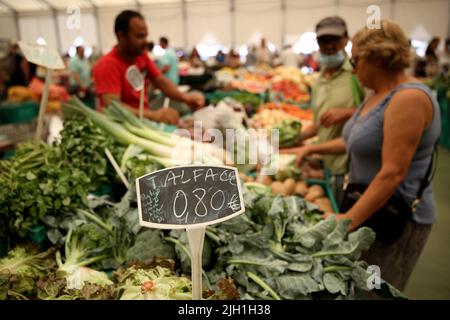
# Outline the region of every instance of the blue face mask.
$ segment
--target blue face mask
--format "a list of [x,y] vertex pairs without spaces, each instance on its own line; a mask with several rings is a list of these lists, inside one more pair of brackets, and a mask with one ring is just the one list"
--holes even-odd
[[342,65],[345,59],[345,55],[343,51],[341,50],[334,54],[330,55],[320,54],[319,59],[319,63],[326,68],[331,69],[336,68]]

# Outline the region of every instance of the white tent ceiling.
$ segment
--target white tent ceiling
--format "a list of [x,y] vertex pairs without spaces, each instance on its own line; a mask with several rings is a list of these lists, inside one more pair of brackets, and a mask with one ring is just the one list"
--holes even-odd
[[[9,8],[18,12],[31,11],[38,11],[54,9],[63,10],[71,6],[77,6],[81,8],[121,6],[123,7],[130,6],[138,6],[168,3],[181,3],[183,0],[19,0],[0,0],[0,12],[4,11],[8,11]],[[204,0],[186,0],[186,2],[208,2]]]
[[[369,5],[379,5],[382,17],[394,20],[404,29],[408,36],[425,41],[432,36],[446,37],[450,35],[450,0],[266,0],[0,0],[0,38],[35,42],[37,37],[43,37],[48,44],[64,52],[80,37],[87,44],[107,52],[116,42],[113,27],[114,19],[121,10],[128,9],[138,10],[145,16],[149,29],[149,40],[157,41],[160,36],[167,36],[174,46],[190,49],[199,43],[212,46],[219,45],[238,47],[255,41],[262,35],[277,46],[281,46],[286,38],[297,40],[303,33],[313,31],[316,22],[325,16],[339,14],[346,20],[351,35],[364,25],[369,15],[366,10]],[[72,7],[79,7],[81,11],[81,27],[76,28],[67,27]]]

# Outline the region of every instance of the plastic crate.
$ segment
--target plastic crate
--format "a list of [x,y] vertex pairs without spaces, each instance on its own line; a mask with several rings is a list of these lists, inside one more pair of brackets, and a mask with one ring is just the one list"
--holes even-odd
[[29,122],[37,118],[38,117],[39,107],[38,103],[33,101],[26,101],[28,102],[14,103],[5,102],[0,105],[0,123],[7,124],[16,124],[20,123]]
[[450,149],[450,100],[447,93],[449,89],[445,86],[441,86],[437,88],[437,99],[439,103],[441,116],[441,132],[440,139],[439,143],[446,149]]
[[15,143],[23,142],[34,139],[35,134],[37,126],[37,120],[31,120],[33,121],[23,123],[9,124],[0,124],[0,134],[7,136],[9,139]]
[[112,192],[112,187],[113,186],[104,184],[99,189],[92,193],[96,196],[100,196],[99,197],[106,195],[110,195]]
[[6,256],[9,250],[9,242],[8,238],[0,238],[0,258]]
[[227,97],[232,97],[240,92],[241,91],[235,90],[231,90],[229,91],[216,91],[212,93],[208,93],[205,95],[205,99],[207,104],[214,104]]
[[43,225],[38,225],[30,229],[29,233],[29,237],[31,241],[41,247],[42,247],[47,237],[46,233],[47,231],[46,227]]

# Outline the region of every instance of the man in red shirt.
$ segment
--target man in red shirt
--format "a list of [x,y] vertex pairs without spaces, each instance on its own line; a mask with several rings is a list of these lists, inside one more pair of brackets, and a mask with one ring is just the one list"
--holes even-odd
[[[141,73],[145,74],[145,88],[147,89],[151,81],[155,87],[159,88],[167,97],[185,103],[194,109],[200,108],[204,106],[204,96],[196,94],[186,94],[179,91],[177,87],[160,72],[155,64],[148,56],[146,52],[148,30],[143,16],[139,13],[134,11],[127,10],[122,12],[116,17],[115,24],[115,33],[119,43],[107,54],[98,61],[93,70],[96,92],[100,99],[101,108],[107,105],[114,100],[118,100],[122,102],[124,106],[130,109],[134,114],[138,115],[140,92],[134,90],[126,78],[127,69],[134,66],[138,68]],[[179,118],[179,114],[176,110],[169,108],[164,108],[154,111],[149,109],[148,99],[147,94],[144,94],[144,116],[152,120],[176,124]]]

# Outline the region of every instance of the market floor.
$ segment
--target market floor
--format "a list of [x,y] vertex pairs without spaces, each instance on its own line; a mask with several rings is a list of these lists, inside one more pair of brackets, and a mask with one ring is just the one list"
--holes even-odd
[[450,213],[450,198],[449,194],[450,186],[450,151],[442,148],[439,148],[438,164],[433,183],[434,194],[437,207],[437,221],[434,225],[427,243],[418,262],[406,288],[405,293],[410,299],[450,299]]

